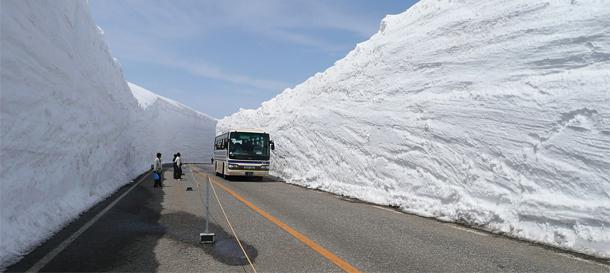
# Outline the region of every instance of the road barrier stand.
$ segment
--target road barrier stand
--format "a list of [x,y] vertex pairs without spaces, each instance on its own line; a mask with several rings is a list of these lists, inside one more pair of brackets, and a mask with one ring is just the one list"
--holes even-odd
[[206,190],[206,200],[205,205],[206,209],[205,228],[205,232],[201,233],[200,234],[200,243],[209,244],[213,244],[215,240],[215,234],[209,232],[209,222],[210,212],[209,208],[210,196],[210,182],[209,177],[207,177]]

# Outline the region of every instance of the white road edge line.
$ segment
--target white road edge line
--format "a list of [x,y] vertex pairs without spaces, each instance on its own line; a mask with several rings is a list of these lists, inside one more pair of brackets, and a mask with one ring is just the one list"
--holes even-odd
[[398,214],[403,214],[405,213],[396,210],[380,206],[374,205],[373,206],[373,207],[384,210]]
[[137,182],[130,188],[101,211],[93,218],[75,232],[42,258],[29,269],[25,272],[38,272],[51,261],[61,252],[66,248],[83,233],[104,215],[108,211],[114,206],[133,189],[143,181],[148,176],[148,172]]
[[488,234],[474,230],[457,226],[453,224],[444,224],[451,227],[453,227],[452,228],[468,232],[481,236],[489,236]]
[[[446,224],[446,225],[456,229],[468,232],[481,236],[489,236],[488,234],[474,230],[473,230],[466,228],[465,228],[451,224]],[[373,206],[373,207],[391,212],[399,214],[403,214],[402,212],[392,209],[380,206],[374,205]]]
[[608,266],[604,264],[589,260],[578,257],[570,254],[562,253],[556,253],[557,255],[580,261],[585,262],[591,264],[597,265],[607,269],[610,269],[610,266]]

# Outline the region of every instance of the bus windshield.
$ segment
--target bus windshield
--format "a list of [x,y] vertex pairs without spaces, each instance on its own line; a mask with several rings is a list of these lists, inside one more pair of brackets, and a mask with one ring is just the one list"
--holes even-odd
[[263,160],[269,160],[270,155],[269,148],[269,135],[265,133],[232,132],[230,133],[229,150],[229,158],[234,159]]

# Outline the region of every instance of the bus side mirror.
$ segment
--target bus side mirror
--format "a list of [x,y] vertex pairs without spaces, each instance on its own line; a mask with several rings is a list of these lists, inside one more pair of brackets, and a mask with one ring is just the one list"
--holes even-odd
[[271,150],[274,150],[275,149],[274,142],[272,141],[270,141],[270,146]]

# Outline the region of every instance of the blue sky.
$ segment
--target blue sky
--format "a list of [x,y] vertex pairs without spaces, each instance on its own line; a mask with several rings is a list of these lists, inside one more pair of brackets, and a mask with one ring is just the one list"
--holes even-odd
[[114,56],[120,60],[126,79],[159,94],[181,102],[197,110],[218,118],[232,114],[242,108],[256,108],[263,102],[307,79],[315,73],[323,71],[345,56],[358,43],[366,40],[377,31],[380,21],[385,15],[401,13],[416,2],[415,0],[392,1],[388,0],[266,0],[262,1],[244,0],[191,1],[183,0],[89,0],[91,11],[97,24],[104,29],[106,40]]

